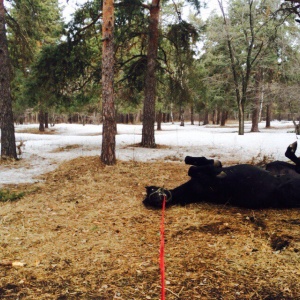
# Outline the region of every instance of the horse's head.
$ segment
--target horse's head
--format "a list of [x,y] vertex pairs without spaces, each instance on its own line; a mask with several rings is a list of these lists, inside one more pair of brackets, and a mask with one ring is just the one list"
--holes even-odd
[[143,200],[143,204],[146,206],[157,208],[162,208],[163,200],[165,196],[167,206],[171,199],[171,193],[170,191],[160,187],[152,186],[147,186],[146,189],[147,194],[145,199]]

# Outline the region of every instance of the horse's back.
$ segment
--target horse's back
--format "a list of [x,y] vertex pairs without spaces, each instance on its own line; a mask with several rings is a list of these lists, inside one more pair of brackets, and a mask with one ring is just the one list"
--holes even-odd
[[266,170],[270,172],[272,175],[277,176],[289,175],[292,176],[299,176],[300,178],[300,174],[297,172],[296,165],[287,162],[281,161],[273,161],[275,162],[268,163],[266,166]]

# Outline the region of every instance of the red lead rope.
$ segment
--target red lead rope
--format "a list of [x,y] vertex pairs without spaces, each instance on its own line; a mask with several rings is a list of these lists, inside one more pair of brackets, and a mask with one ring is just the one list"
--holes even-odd
[[165,271],[164,252],[164,242],[165,244],[164,235],[164,220],[165,210],[166,200],[166,196],[163,197],[162,212],[161,222],[160,231],[160,263],[161,281],[161,300],[165,300]]

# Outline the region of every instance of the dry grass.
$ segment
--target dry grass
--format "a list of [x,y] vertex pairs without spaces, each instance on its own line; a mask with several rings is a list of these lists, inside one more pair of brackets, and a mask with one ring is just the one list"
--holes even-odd
[[[154,149],[171,149],[172,147],[168,145],[158,144],[156,144]],[[141,147],[141,143],[137,143],[133,144],[124,146],[124,148],[130,148],[134,147],[135,148],[139,148]]]
[[78,144],[71,144],[73,145],[68,145],[63,147],[59,147],[51,151],[51,153],[57,153],[61,152],[70,151],[74,149],[82,148],[82,146]]
[[[44,183],[10,187],[17,192],[28,190],[26,196],[17,202],[0,203],[0,261],[19,261],[27,264],[21,267],[0,266],[0,299],[7,299],[149,299],[160,299],[159,244],[159,227],[161,215],[160,210],[146,210],[141,202],[144,196],[144,186],[153,184],[172,188],[187,180],[187,167],[182,163],[170,162],[143,163],[131,162],[120,162],[114,167],[103,166],[97,157],[81,158],[62,164],[59,169],[44,176]],[[166,257],[167,299],[300,299],[300,265],[299,210],[268,210],[254,211],[202,203],[168,209],[166,213]]]
[[38,127],[34,128],[29,128],[21,129],[17,128],[16,131],[16,132],[21,133],[39,134],[43,135],[44,134],[48,135],[57,134],[57,132],[55,128],[45,128],[44,131],[40,131]]

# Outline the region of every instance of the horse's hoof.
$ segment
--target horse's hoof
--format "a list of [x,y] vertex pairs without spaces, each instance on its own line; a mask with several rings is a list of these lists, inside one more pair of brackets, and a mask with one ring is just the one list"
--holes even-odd
[[295,142],[294,143],[289,145],[285,153],[285,156],[293,161],[294,161],[295,155],[295,153],[297,149],[297,141]]
[[297,149],[297,141],[296,141],[290,145],[288,146],[290,147],[292,152],[295,153]]

